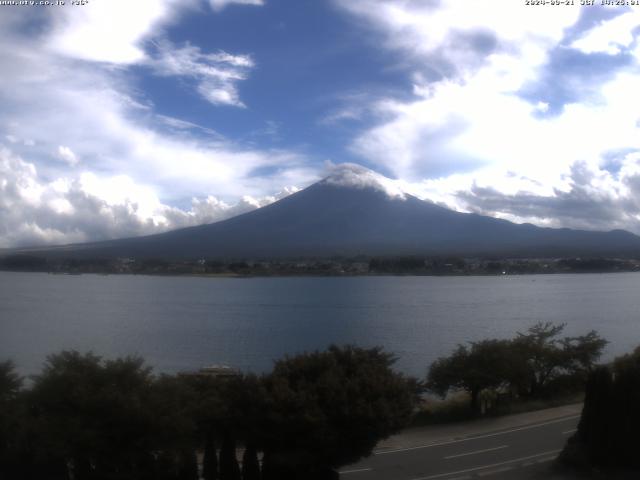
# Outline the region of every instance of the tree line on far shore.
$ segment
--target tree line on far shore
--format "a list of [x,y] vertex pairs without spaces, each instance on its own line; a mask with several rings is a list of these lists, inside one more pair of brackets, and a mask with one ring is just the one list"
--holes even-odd
[[42,256],[26,253],[9,253],[4,255],[0,254],[0,271],[65,273],[190,275],[255,276],[306,276],[403,275],[495,275],[608,272],[627,272],[640,270],[640,260],[632,258],[614,258],[590,257],[549,259],[545,258],[468,258],[445,256],[395,256],[377,257],[361,256],[351,257],[273,259],[227,258],[197,258],[180,260],[164,258],[134,258],[124,257],[114,258],[88,257]]

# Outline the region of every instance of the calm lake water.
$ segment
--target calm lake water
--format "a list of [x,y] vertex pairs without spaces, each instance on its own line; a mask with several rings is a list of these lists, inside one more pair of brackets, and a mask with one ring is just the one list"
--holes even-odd
[[13,358],[22,374],[37,373],[47,354],[66,349],[89,350],[107,357],[135,354],[143,356],[157,371],[174,372],[222,362],[255,373],[269,370],[274,360],[285,354],[324,348],[332,343],[384,347],[398,356],[397,369],[421,377],[434,358],[449,353],[457,343],[492,337],[510,337],[539,321],[566,322],[566,334],[575,335],[595,329],[611,342],[606,351],[606,359],[628,351],[640,343],[640,273],[482,277],[245,278],[218,278],[84,275],[76,276],[0,272],[0,359]]

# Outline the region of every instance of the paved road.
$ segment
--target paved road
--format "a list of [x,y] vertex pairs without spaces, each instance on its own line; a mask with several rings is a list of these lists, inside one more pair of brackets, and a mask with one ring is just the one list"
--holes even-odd
[[467,434],[458,434],[454,437],[435,439],[427,428],[399,436],[374,452],[372,456],[340,471],[342,480],[459,480],[486,477],[498,479],[520,479],[534,476],[554,460],[570,435],[574,432],[579,419],[580,405],[538,412],[533,415],[517,415],[492,421],[482,421],[482,431],[478,431],[478,423],[467,423]]

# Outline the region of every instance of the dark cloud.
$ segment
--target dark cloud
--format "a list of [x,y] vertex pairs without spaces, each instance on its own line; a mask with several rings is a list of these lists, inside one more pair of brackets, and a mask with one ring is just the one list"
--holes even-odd
[[[629,11],[629,8],[602,8],[595,7],[582,9],[578,21],[564,32],[564,37],[553,50],[549,51],[549,59],[536,81],[527,85],[519,92],[520,96],[534,103],[543,102],[549,105],[548,111],[538,113],[542,116],[552,116],[561,114],[566,104],[588,101],[597,102],[601,85],[614,77],[620,70],[634,65],[636,61],[632,51],[633,44],[627,49],[621,48],[619,53],[615,55],[602,52],[586,53],[569,46],[575,41],[581,38],[591,30]],[[634,34],[634,40],[637,35],[637,30]]]
[[476,29],[472,30],[451,30],[439,47],[425,56],[421,53],[416,55],[423,57],[420,68],[425,79],[429,82],[433,82],[448,78],[454,78],[465,72],[478,69],[483,65],[487,57],[499,49],[500,45],[495,32],[487,29]]
[[581,9],[579,18],[575,24],[565,30],[563,39],[559,44],[567,46],[584,35],[588,31],[631,10],[631,7],[609,8],[602,8],[595,6],[594,7]]
[[474,31],[461,31],[452,33],[450,41],[451,47],[459,49],[463,49],[474,53],[480,57],[485,57],[494,52],[498,45],[498,40],[496,34],[489,30],[476,30]]
[[494,216],[504,214],[530,220],[534,223],[538,223],[542,220],[555,227],[566,227],[593,230],[609,230],[619,228],[629,229],[636,232],[640,231],[640,222],[636,216],[640,215],[640,175],[632,175],[617,179],[617,187],[628,187],[630,194],[623,195],[613,189],[607,190],[594,185],[598,174],[580,162],[573,165],[570,175],[570,188],[567,192],[555,189],[552,196],[544,196],[526,192],[519,192],[515,194],[505,194],[492,187],[482,187],[474,185],[470,191],[458,192],[456,196],[465,203],[471,211],[484,215]]
[[564,46],[558,46],[550,52],[549,62],[545,65],[539,78],[533,83],[527,85],[518,93],[521,97],[533,103],[543,102],[549,105],[548,111],[538,114],[542,116],[553,116],[561,114],[566,104],[589,102],[598,102],[599,94],[602,85],[613,78],[621,69],[631,66],[635,63],[634,56],[629,52],[622,52],[617,55],[611,55],[604,53],[595,53],[587,54],[575,49]]

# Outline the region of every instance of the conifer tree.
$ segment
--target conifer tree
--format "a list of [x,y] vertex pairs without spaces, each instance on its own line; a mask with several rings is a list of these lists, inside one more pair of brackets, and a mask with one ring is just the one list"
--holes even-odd
[[258,459],[257,455],[257,451],[254,445],[250,443],[246,447],[243,455],[242,470],[242,476],[243,480],[260,480],[260,468]]
[[204,453],[203,460],[203,480],[218,480],[218,461],[216,449],[215,437],[212,432],[207,432],[205,439]]
[[191,449],[186,448],[180,452],[179,467],[178,480],[199,480],[197,461],[196,453]]
[[603,465],[607,463],[607,459],[611,452],[610,437],[613,426],[610,422],[611,409],[612,375],[608,367],[602,367],[594,370],[588,377],[585,394],[585,401],[581,418],[578,427],[578,436],[586,447],[588,457],[595,464]]
[[227,433],[223,439],[220,455],[220,480],[241,480],[240,469],[236,457],[236,443],[233,437]]

